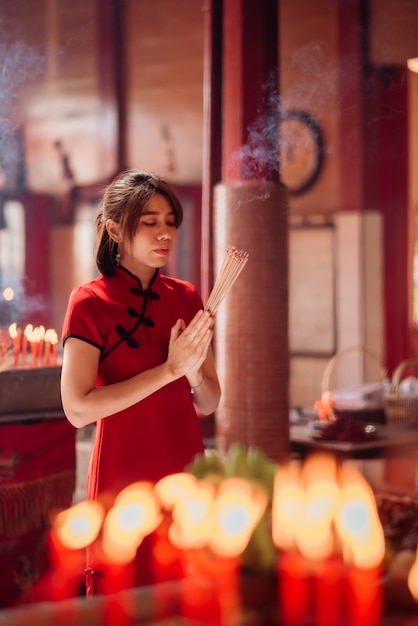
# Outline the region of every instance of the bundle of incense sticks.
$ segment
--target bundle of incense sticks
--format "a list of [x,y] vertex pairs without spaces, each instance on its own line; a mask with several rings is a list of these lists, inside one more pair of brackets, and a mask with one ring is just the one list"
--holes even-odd
[[213,288],[209,296],[205,309],[211,312],[212,316],[215,314],[220,304],[237,279],[248,259],[249,255],[247,252],[238,249],[233,246],[229,246]]

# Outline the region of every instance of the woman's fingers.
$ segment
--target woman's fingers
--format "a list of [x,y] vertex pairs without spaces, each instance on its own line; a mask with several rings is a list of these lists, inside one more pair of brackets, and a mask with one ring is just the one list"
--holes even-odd
[[172,327],[169,354],[169,359],[176,371],[181,371],[185,373],[199,366],[205,360],[208,348],[212,339],[213,333],[212,329],[213,319],[209,313],[204,311],[199,311],[190,324],[184,330],[184,321],[183,326],[179,325],[180,320]]
[[206,331],[212,327],[214,320],[210,313],[206,311],[200,310],[194,318],[186,328],[184,332],[185,337],[187,337],[189,341],[200,340],[205,336]]

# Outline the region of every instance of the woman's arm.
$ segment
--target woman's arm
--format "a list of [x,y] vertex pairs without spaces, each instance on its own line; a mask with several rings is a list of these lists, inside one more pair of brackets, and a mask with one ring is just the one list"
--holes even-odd
[[196,372],[185,374],[189,383],[194,403],[199,410],[204,415],[209,415],[215,411],[219,403],[221,392],[220,385],[214,363],[213,352],[209,345],[207,352],[207,356],[201,367]]
[[[186,329],[183,320],[178,320],[171,330],[167,360],[160,365],[142,372],[127,380],[97,388],[96,383],[100,352],[95,346],[76,338],[69,337],[65,343],[61,376],[61,395],[64,412],[67,418],[75,427],[79,428],[116,413],[127,408],[148,396],[167,384],[189,373],[191,383],[200,369],[207,374],[209,383],[208,389],[218,381],[214,379],[214,369],[213,360],[208,353],[213,334],[213,318],[206,311],[199,311]],[[202,403],[206,396],[216,395],[207,391],[202,398]],[[200,400],[195,403],[200,409]]]

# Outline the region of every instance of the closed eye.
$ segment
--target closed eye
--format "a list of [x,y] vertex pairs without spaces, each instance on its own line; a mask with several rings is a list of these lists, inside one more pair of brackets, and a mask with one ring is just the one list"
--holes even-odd
[[[147,226],[152,227],[157,225],[157,222],[143,222],[142,221],[143,225]],[[177,228],[177,227],[176,223],[167,222],[166,225],[169,227]]]

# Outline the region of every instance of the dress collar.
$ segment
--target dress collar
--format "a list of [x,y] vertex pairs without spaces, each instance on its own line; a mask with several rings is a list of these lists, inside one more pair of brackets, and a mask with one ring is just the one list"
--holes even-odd
[[159,275],[159,268],[156,269],[152,278],[149,285],[148,289],[143,288],[141,280],[129,270],[121,265],[115,266],[115,274],[121,278],[132,290],[139,291],[144,294],[152,292],[152,288],[155,282]]

